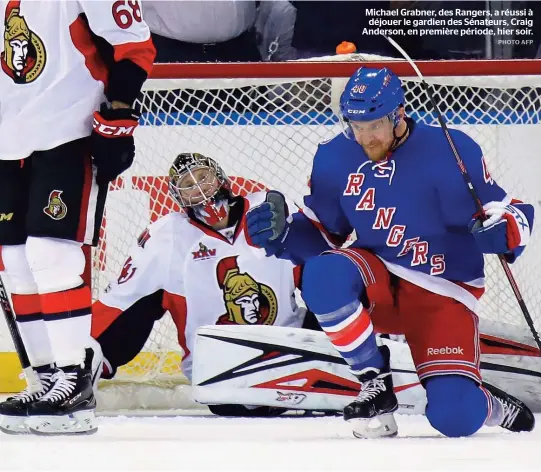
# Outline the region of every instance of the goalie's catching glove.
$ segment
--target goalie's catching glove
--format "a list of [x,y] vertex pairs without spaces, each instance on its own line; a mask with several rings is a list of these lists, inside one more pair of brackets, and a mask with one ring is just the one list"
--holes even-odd
[[135,147],[133,133],[138,124],[140,114],[131,108],[108,108],[104,102],[99,111],[94,113],[93,128],[90,144],[92,156],[97,169],[96,181],[100,185],[110,183],[119,175],[132,165],[135,154]]
[[468,227],[473,235],[480,250],[486,254],[507,254],[512,251],[527,244],[530,234],[530,225],[528,220],[522,211],[515,206],[501,202],[494,201],[485,205],[484,208],[487,218],[484,222],[477,218],[472,219]]
[[248,211],[246,218],[248,233],[254,245],[264,248],[268,256],[275,255],[280,255],[283,249],[283,244],[289,231],[289,223],[287,220],[289,215],[289,211],[283,194],[276,191],[269,191],[264,202]]

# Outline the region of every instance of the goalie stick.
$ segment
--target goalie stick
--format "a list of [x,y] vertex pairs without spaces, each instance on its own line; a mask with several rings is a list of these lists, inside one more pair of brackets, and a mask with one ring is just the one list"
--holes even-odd
[[[482,218],[486,218],[482,203],[474,187],[469,174],[463,162],[453,141],[439,108],[434,99],[427,82],[417,66],[403,48],[396,43],[391,37],[384,36],[390,44],[394,46],[403,56],[412,67],[419,78],[424,89],[435,112],[438,121],[450,146],[463,178],[473,199],[477,211]],[[540,351],[541,349],[541,340],[538,334],[528,309],[525,303],[516,281],[506,260],[504,254],[498,254],[498,258],[510,284],[528,326]]]
[[15,315],[6,289],[1,277],[0,278],[0,304],[17,353],[27,382],[29,393],[34,393],[41,390],[41,383],[36,373],[31,366],[30,362],[15,319]]

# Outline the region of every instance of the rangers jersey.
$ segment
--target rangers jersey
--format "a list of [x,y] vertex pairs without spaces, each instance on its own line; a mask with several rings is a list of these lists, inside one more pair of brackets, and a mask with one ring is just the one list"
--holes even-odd
[[[0,0],[2,44],[0,52],[0,160],[13,160],[25,158],[35,151],[47,150],[76,139],[90,135],[92,128],[92,114],[105,99],[122,101],[132,103],[151,68],[155,53],[149,30],[142,17],[139,0],[104,1],[82,0],[64,1]],[[111,58],[104,53],[108,47]]]
[[[191,354],[197,328],[203,325],[224,324],[259,324],[298,327],[302,326],[305,312],[296,305],[295,292],[299,269],[287,260],[266,257],[265,250],[249,245],[245,228],[245,215],[249,208],[264,201],[266,194],[259,192],[246,197],[236,197],[232,211],[241,212],[239,221],[235,227],[217,232],[181,213],[171,213],[152,224],[142,234],[127,260],[117,280],[111,282],[93,309],[92,336],[100,341],[106,358],[116,366],[129,361],[138,352],[133,352],[119,362],[108,357],[117,356],[103,335],[121,317],[126,324],[126,337],[135,336],[140,316],[158,319],[168,310],[177,326],[178,341],[184,352],[182,370],[191,379]],[[120,344],[117,349],[130,349]]]
[[[342,134],[320,145],[314,159],[311,177],[311,192],[304,200],[303,214],[314,224],[308,226],[312,234],[318,228],[329,241],[342,241],[355,230],[356,238],[351,246],[370,250],[382,260],[390,272],[432,292],[454,298],[475,311],[477,298],[460,285],[465,284],[474,289],[482,289],[484,285],[484,258],[468,227],[476,212],[476,208],[443,132],[438,128],[410,121],[410,137],[384,160],[379,162],[369,160],[362,147],[356,141],[348,139]],[[521,237],[522,244],[508,255],[511,262],[522,250],[533,223],[533,206],[513,200],[494,180],[487,169],[480,146],[462,131],[451,129],[450,133],[483,205],[494,201],[512,203],[512,209]],[[297,227],[294,223],[285,242],[287,251],[295,254],[294,242],[306,240],[307,236],[294,235]]]

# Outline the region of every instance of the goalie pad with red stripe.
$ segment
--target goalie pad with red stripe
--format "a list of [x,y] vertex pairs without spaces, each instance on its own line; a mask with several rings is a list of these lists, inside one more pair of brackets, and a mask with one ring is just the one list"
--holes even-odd
[[[193,359],[193,396],[196,401],[203,404],[235,404],[280,407],[295,410],[340,411],[357,396],[359,383],[324,333],[297,328],[269,326],[216,326],[203,326],[197,331]],[[481,371],[484,379],[522,400],[534,411],[541,411],[541,356],[532,339],[527,332],[512,326],[481,320],[481,337]],[[378,342],[388,345],[391,351],[391,365],[395,390],[399,404],[399,414],[423,414],[426,403],[426,396],[417,376],[407,343],[382,338]]]

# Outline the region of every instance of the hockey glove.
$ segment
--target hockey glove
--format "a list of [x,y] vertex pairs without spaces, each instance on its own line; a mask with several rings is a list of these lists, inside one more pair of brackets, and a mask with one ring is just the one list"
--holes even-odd
[[283,249],[283,244],[289,231],[289,224],[287,220],[289,213],[285,198],[282,193],[275,191],[268,191],[265,202],[248,211],[246,218],[248,233],[254,245],[265,248],[268,256],[275,255],[279,255]]
[[135,154],[135,149],[133,133],[138,124],[140,114],[131,108],[119,108],[115,109],[109,108],[103,102],[99,112],[94,112],[93,129],[90,143],[92,156],[97,169],[96,181],[100,185],[110,183],[119,175],[132,165]]
[[530,232],[530,228],[529,223],[523,212],[514,206],[500,202],[493,201],[484,206],[485,212],[487,218],[484,222],[477,218],[470,221],[469,228],[475,239],[480,250],[486,254],[506,254],[520,246],[525,246],[529,238]]

